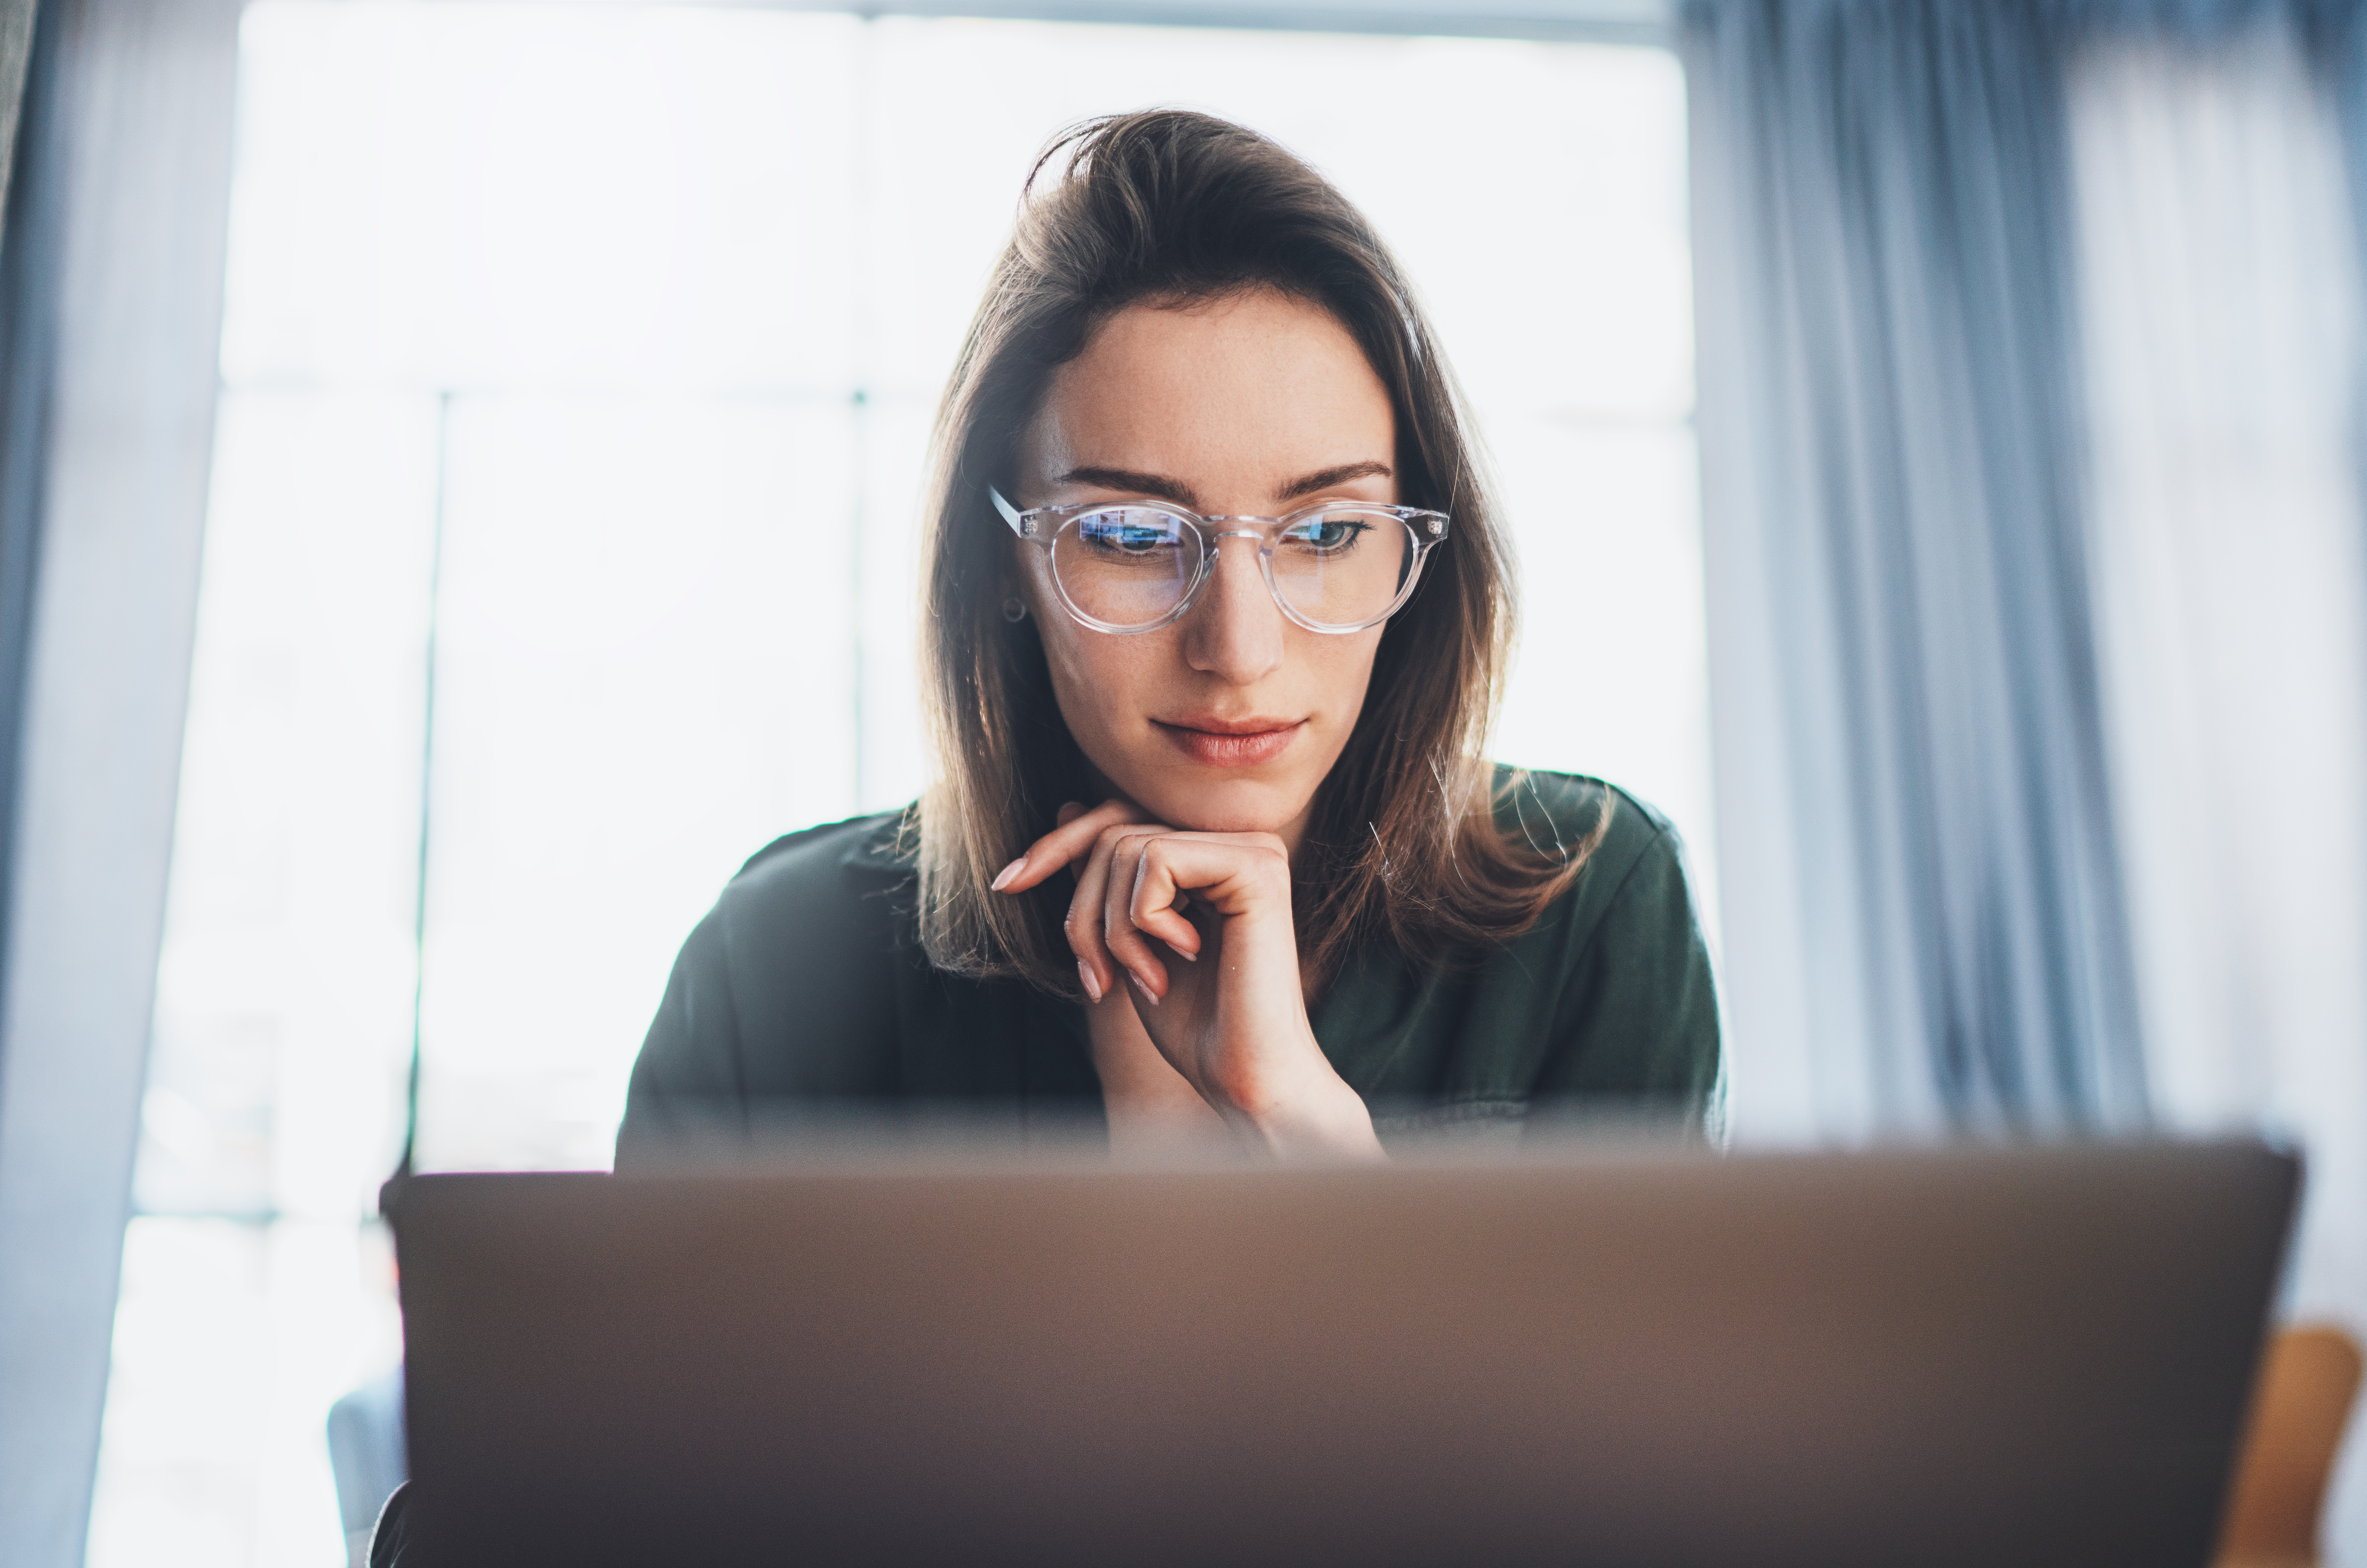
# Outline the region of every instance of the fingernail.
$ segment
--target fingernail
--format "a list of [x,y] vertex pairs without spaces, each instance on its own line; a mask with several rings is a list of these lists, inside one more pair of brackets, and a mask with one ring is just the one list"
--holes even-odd
[[1158,1004],[1159,998],[1142,977],[1129,970],[1128,978],[1144,998],[1154,1007]]
[[1188,962],[1196,963],[1197,954],[1195,950],[1178,948],[1175,950]]
[[1096,1003],[1102,999],[1103,992],[1093,969],[1081,958],[1077,965],[1082,985],[1091,1001]]
[[1026,862],[1024,856],[1012,862],[999,873],[990,885],[991,891],[1001,891],[1025,868]]

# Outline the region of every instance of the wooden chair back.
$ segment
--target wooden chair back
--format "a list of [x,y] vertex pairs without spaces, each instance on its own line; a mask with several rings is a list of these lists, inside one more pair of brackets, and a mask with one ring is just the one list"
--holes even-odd
[[2318,1530],[2330,1474],[2361,1378],[2361,1348],[2347,1332],[2333,1326],[2305,1326],[2282,1330],[2272,1338],[2264,1355],[2233,1481],[2221,1541],[2219,1568],[2314,1568],[2319,1558]]

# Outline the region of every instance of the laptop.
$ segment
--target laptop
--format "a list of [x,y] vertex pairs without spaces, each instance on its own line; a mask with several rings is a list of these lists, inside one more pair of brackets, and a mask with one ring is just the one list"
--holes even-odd
[[410,1179],[393,1200],[407,1345],[409,1442],[420,1557],[430,1563],[973,1564],[1762,1564],[2180,1568],[2207,1561],[2296,1193],[2297,1161],[2255,1143],[1963,1147],[1779,1156],[1622,1152],[1335,1168],[1123,1168],[1076,1158],[834,1157],[661,1175],[444,1175]]

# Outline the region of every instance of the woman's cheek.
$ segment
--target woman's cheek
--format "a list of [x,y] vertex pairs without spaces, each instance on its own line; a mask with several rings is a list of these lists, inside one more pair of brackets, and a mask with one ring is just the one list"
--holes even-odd
[[1140,742],[1136,731],[1150,731],[1126,661],[1108,657],[1090,658],[1067,628],[1046,638],[1056,698],[1067,726],[1090,762],[1120,788],[1138,788],[1146,758],[1133,754]]

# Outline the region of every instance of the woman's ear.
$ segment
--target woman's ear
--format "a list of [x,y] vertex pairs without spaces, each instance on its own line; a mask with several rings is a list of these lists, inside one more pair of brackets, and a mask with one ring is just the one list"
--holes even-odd
[[1007,560],[994,585],[992,602],[997,607],[1001,619],[1023,637],[1038,640],[1038,626],[1031,623],[1039,622],[1044,612],[1034,585],[1020,562]]
[[1000,605],[1004,620],[1014,623],[1039,618],[1047,612],[1039,575],[1029,570],[1028,547],[1012,541],[1003,554],[995,586],[995,602]]

